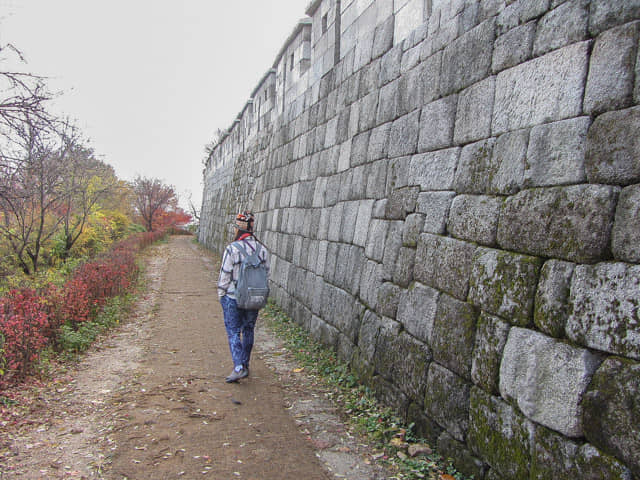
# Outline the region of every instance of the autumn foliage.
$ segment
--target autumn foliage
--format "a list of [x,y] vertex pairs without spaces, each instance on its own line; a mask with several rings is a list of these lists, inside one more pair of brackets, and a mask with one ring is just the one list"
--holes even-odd
[[118,243],[108,252],[79,266],[62,287],[50,286],[40,291],[28,288],[10,290],[4,297],[0,298],[0,387],[16,381],[31,373],[34,365],[43,349],[48,346],[56,347],[56,339],[61,326],[66,325],[76,329],[84,322],[92,319],[108,299],[126,292],[135,280],[139,271],[136,261],[136,253],[163,236],[164,231],[139,233]]

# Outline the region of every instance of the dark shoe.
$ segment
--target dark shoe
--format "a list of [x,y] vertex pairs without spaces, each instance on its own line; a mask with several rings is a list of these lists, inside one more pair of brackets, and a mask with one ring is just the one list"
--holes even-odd
[[249,377],[249,367],[247,366],[245,366],[241,372],[240,371],[241,377],[239,378],[244,378]]
[[239,371],[237,371],[234,369],[230,375],[226,377],[225,381],[227,382],[225,383],[233,383],[238,381],[239,379],[244,378],[248,375],[243,367],[243,369]]

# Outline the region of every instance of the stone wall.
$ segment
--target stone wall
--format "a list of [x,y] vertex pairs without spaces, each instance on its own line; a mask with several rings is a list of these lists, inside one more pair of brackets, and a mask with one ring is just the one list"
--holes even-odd
[[[207,163],[199,240],[219,252],[230,238],[227,226],[236,211],[247,208],[257,213],[258,235],[273,253],[272,290],[275,301],[319,340],[336,349],[387,404],[391,405],[464,472],[478,479],[640,479],[640,58],[640,2],[636,0],[316,0],[309,5],[307,23],[299,25]],[[294,71],[284,97],[279,72]],[[311,52],[308,59],[297,58],[295,52]]]

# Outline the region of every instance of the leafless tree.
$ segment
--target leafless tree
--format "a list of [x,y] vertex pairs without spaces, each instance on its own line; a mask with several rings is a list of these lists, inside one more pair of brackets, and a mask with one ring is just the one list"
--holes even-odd
[[143,220],[145,228],[149,231],[153,231],[155,216],[166,208],[177,202],[177,197],[173,186],[164,184],[162,180],[137,176],[134,180],[133,185],[133,189],[135,197],[135,203],[137,212]]

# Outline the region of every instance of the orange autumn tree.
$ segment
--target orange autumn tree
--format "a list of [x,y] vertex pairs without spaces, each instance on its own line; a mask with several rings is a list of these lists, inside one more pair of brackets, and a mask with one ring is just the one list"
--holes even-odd
[[176,205],[172,205],[165,209],[159,209],[153,219],[153,231],[172,229],[182,229],[192,221],[192,216]]

